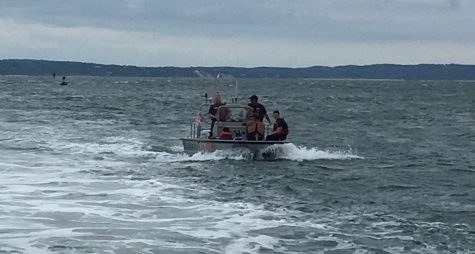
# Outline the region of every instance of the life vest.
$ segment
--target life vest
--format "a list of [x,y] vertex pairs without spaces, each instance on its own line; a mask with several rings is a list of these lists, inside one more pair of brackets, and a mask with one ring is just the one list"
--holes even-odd
[[253,133],[258,133],[262,135],[264,134],[265,128],[264,124],[262,122],[254,121],[250,120],[252,121],[247,121],[246,127],[246,131],[248,134]]
[[230,131],[223,131],[225,130],[221,131],[220,136],[222,138],[228,139],[232,139],[233,135],[234,134]]
[[250,108],[248,114],[248,120],[262,121],[266,113],[265,107],[261,104],[260,103],[254,104],[249,103],[248,106]]
[[[282,120],[279,122],[284,123],[283,126],[279,126],[283,129],[282,130],[280,134],[284,135],[288,135],[289,134],[289,130],[288,126],[285,121],[281,118]],[[279,127],[277,123],[277,121],[274,125],[273,131],[274,131]]]
[[289,128],[287,127],[283,127],[282,130],[282,134],[288,135],[289,133]]
[[[289,128],[287,127],[282,127],[281,133],[280,134],[288,135],[289,133]],[[274,131],[278,128],[277,125],[274,125]]]

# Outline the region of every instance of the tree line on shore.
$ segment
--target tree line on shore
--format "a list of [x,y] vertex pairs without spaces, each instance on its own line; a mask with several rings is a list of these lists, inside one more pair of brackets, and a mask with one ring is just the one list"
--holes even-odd
[[408,65],[386,64],[362,65],[349,65],[332,67],[324,66],[315,66],[303,68],[265,67],[244,68],[240,67],[144,67],[125,65],[111,65],[65,61],[34,60],[24,59],[6,59],[0,61],[0,75],[50,75],[54,74],[68,76],[126,76],[149,77],[192,77],[215,78],[311,78],[334,79],[392,79],[415,80],[475,80],[475,65],[445,64],[428,64]]

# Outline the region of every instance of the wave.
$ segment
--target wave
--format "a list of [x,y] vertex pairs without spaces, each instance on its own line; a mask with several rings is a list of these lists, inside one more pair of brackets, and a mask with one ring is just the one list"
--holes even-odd
[[232,160],[246,160],[251,156],[249,151],[246,151],[233,149],[231,150],[220,150],[212,152],[198,152],[190,155],[183,152],[178,153],[158,152],[156,159],[161,162],[190,162],[197,161],[195,162],[202,161],[215,161],[227,159]]
[[340,151],[322,150],[316,147],[312,147],[298,146],[292,143],[280,145],[273,145],[263,150],[256,158],[250,150],[243,148],[236,148],[211,152],[197,152],[193,154],[185,153],[182,146],[177,145],[171,146],[157,145],[148,145],[135,138],[113,137],[109,137],[99,142],[69,143],[56,144],[55,148],[61,150],[66,149],[69,153],[82,154],[92,154],[100,156],[118,156],[124,158],[137,157],[153,159],[158,162],[168,163],[177,162],[192,162],[207,161],[230,160],[251,160],[255,159],[260,160],[264,159],[269,160],[311,161],[318,160],[335,160],[364,159],[364,157],[359,156],[354,153],[350,147],[347,151]]
[[283,159],[295,161],[305,161],[320,160],[324,159],[329,160],[336,160],[359,159],[364,159],[364,157],[359,156],[353,153],[351,148],[347,151],[340,151],[320,150],[316,147],[309,148],[302,146],[296,146],[295,144],[289,143],[290,144],[276,145],[267,148],[263,153],[272,153],[274,159]]
[[239,149],[219,150],[212,152],[199,152],[192,154],[188,154],[184,153],[182,148],[178,146],[173,147],[167,151],[157,152],[157,160],[161,162],[174,162],[197,161],[214,161],[227,159],[228,160],[251,160],[255,159],[260,160],[264,159],[279,160],[304,161],[323,160],[337,160],[360,159],[364,159],[364,158],[353,153],[351,149],[347,151],[340,151],[320,150],[315,147],[309,148],[302,146],[297,146],[291,143],[290,144],[278,145],[274,145],[269,147],[264,150],[255,158],[252,152],[246,149]]
[[96,142],[73,142],[69,143],[61,142],[55,142],[52,146],[57,150],[66,150],[70,153],[77,154],[92,154],[115,155],[125,157],[133,157],[150,156],[154,155],[154,152],[146,149],[145,145],[139,140],[134,138],[114,137],[107,137],[100,141]]

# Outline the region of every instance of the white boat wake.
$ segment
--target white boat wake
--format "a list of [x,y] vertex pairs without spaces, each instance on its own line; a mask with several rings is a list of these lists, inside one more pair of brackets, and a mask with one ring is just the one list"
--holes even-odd
[[264,159],[279,160],[304,161],[323,160],[338,160],[361,159],[365,158],[357,155],[350,149],[346,151],[339,151],[321,150],[315,147],[309,148],[302,146],[297,146],[291,143],[288,144],[274,145],[267,148],[256,158],[253,157],[253,152],[245,149],[239,149],[219,150],[212,152],[198,152],[190,155],[183,152],[182,148],[177,146],[172,148],[172,150],[177,153],[161,152],[157,152],[157,160],[161,162],[175,162],[198,161],[214,161],[227,159],[232,160],[250,160],[255,159],[260,160]]
[[364,159],[364,157],[359,156],[353,153],[354,152],[350,149],[347,151],[339,151],[321,150],[316,147],[309,148],[302,146],[296,146],[295,144],[289,143],[290,144],[276,145],[266,148],[263,154],[270,153],[273,159],[282,159],[296,161],[302,161],[325,160],[336,160],[359,159]]

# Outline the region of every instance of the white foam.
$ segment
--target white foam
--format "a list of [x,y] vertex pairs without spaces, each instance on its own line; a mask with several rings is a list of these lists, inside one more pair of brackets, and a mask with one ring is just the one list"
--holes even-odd
[[265,151],[271,152],[275,154],[277,159],[285,159],[295,161],[308,161],[325,159],[330,160],[335,160],[358,159],[363,159],[365,158],[354,154],[350,148],[348,151],[338,151],[320,150],[315,147],[309,148],[302,146],[296,146],[295,144],[289,143],[290,144],[276,145],[270,147]]
[[204,152],[198,152],[194,154],[190,155],[185,153],[180,153],[176,154],[164,152],[156,152],[156,159],[160,162],[177,162],[208,161],[214,161],[226,159],[237,160],[246,160],[246,156],[239,151],[231,150],[218,150],[210,153]]
[[266,210],[264,206],[238,202],[224,203],[213,201],[199,203],[202,208],[195,209],[197,214],[208,215],[201,221],[196,221],[182,222],[179,226],[175,226],[173,230],[179,233],[202,239],[229,239],[224,248],[223,253],[260,253],[263,248],[282,251],[282,253],[288,253],[288,250],[281,244],[284,239],[266,234],[270,229],[274,229],[278,230],[279,227],[301,227],[306,229],[311,228],[317,230],[327,230],[328,226],[324,224],[320,224],[314,221],[294,221],[290,215],[295,215],[299,213],[298,211],[290,211],[285,209],[273,211]]
[[259,235],[254,237],[240,238],[234,241],[230,244],[225,247],[224,253],[230,254],[245,253],[259,253],[260,248],[263,247],[269,249],[274,249],[274,246],[278,244],[279,239],[272,237],[264,235]]
[[87,234],[75,232],[75,228],[65,228],[63,229],[44,229],[40,231],[31,232],[27,233],[11,233],[4,235],[4,239],[2,239],[2,243],[6,244],[8,248],[3,248],[0,250],[6,250],[10,249],[14,252],[45,254],[51,253],[51,251],[43,249],[37,245],[31,244],[37,241],[37,239],[45,238],[76,237],[86,236]]
[[169,148],[172,150],[170,151],[177,152],[184,152],[184,148],[181,146],[173,146]]
[[[347,151],[338,151],[320,150],[316,147],[310,148],[295,145],[290,143],[291,144],[277,145],[269,147],[262,152],[270,152],[275,155],[274,159],[282,159],[296,161],[308,161],[325,159],[330,160],[364,159],[364,158],[353,153],[351,148]],[[160,162],[171,163],[169,162],[215,161],[227,159],[234,160],[246,160],[253,157],[249,151],[244,149],[239,149],[219,150],[212,152],[198,152],[191,155],[184,153],[182,147],[174,146],[171,151],[179,153],[156,152],[156,160]]]
[[[128,175],[108,176],[92,173],[77,173],[84,171],[117,171],[122,173],[126,170],[149,170],[149,163],[155,168],[157,163],[171,163],[167,167],[179,166],[181,162],[197,162],[193,164],[207,164],[200,162],[226,160],[247,160],[249,151],[241,150],[220,150],[210,153],[199,152],[191,155],[183,153],[182,146],[173,146],[165,151],[150,151],[141,140],[127,137],[116,136],[102,138],[96,141],[80,142],[68,142],[64,139],[52,138],[47,142],[55,152],[65,152],[59,156],[52,156],[48,153],[37,155],[30,152],[22,153],[23,160],[16,158],[18,154],[3,161],[0,165],[14,170],[5,171],[1,180],[0,201],[4,202],[0,220],[18,221],[17,223],[5,224],[0,228],[8,230],[13,228],[28,229],[43,229],[39,232],[9,233],[9,245],[31,248],[43,237],[58,237],[94,236],[94,231],[89,232],[91,227],[104,227],[96,221],[114,221],[125,227],[139,228],[143,225],[149,225],[155,229],[176,232],[192,236],[207,243],[226,241],[222,249],[209,251],[232,253],[258,253],[265,249],[285,251],[281,239],[268,234],[266,229],[277,229],[282,226],[286,226],[319,229],[326,227],[314,221],[292,221],[290,214],[294,214],[298,211],[269,211],[262,206],[245,203],[223,202],[195,198],[208,195],[196,195],[209,189],[176,179],[168,179],[163,176],[147,181],[130,180]],[[281,152],[278,158],[292,160],[343,159],[362,158],[350,152],[331,152],[289,144],[278,147]],[[57,213],[74,217],[74,223],[84,222],[91,223],[77,228],[66,228],[61,231],[52,231],[58,221],[48,221]],[[194,247],[164,240],[164,244],[177,248],[187,248]],[[135,242],[153,242],[152,235],[142,238],[134,238]],[[92,154],[104,154],[105,159],[99,160],[88,158]],[[127,160],[122,157],[142,158],[146,156],[148,160]],[[164,215],[162,210],[174,211],[170,216]],[[40,252],[35,249],[20,249],[32,253]],[[188,197],[187,193],[193,193],[194,198]],[[21,210],[23,214],[18,214],[15,210]],[[121,245],[128,242],[123,241],[116,244]]]
[[[176,145],[170,147],[171,152],[159,151],[159,152],[146,149],[144,144],[138,139],[119,137],[107,137],[102,142],[84,143],[68,143],[56,144],[56,149],[66,149],[74,153],[99,154],[114,154],[120,156],[127,156],[138,157],[148,156],[155,157],[157,161],[167,163],[173,162],[202,161],[214,161],[227,159],[236,160],[246,160],[253,157],[249,151],[244,149],[239,149],[219,150],[212,152],[198,152],[191,155],[184,153],[183,147]],[[268,148],[263,152],[270,151],[276,155],[274,159],[283,159],[295,161],[307,161],[324,159],[335,160],[358,159],[363,159],[363,157],[354,154],[350,147],[348,151],[340,151],[320,150],[316,147],[309,148],[289,143],[291,144],[275,145]]]
[[97,143],[56,143],[56,149],[64,149],[68,150],[73,153],[98,154],[115,154],[121,156],[143,156],[154,155],[155,152],[143,149],[144,146],[143,143],[138,140],[134,139],[126,139],[119,137],[107,137],[103,142]]

